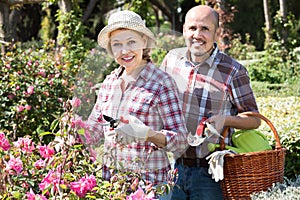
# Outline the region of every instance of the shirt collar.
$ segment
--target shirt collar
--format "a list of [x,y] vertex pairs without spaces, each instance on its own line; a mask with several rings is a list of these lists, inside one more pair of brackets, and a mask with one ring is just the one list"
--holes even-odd
[[150,79],[153,73],[154,69],[151,67],[152,63],[150,60],[150,63],[149,61],[140,73],[138,77],[140,77],[144,79],[146,81]]
[[[203,63],[205,62],[206,63],[211,67],[213,66],[213,63],[219,51],[218,47],[216,43],[214,43],[214,49],[212,53]],[[191,61],[190,56],[190,52],[187,48],[186,54],[184,55],[186,55],[185,60],[186,58],[186,62],[187,62],[193,66],[194,66],[196,65],[192,62]],[[183,58],[182,56],[181,59]],[[187,64],[186,66],[188,66]]]
[[[135,80],[139,79],[139,77],[140,77],[147,81],[148,80],[149,80],[154,70],[151,66],[152,64],[152,62],[151,61],[146,64],[146,65],[142,70]],[[125,67],[121,66],[116,70],[116,74],[117,78],[120,78],[124,72],[125,71]]]

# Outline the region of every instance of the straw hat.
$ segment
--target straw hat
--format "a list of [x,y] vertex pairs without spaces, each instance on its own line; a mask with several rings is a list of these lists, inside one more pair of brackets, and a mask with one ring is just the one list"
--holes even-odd
[[120,11],[112,14],[109,18],[108,23],[100,32],[98,36],[98,44],[102,47],[109,51],[110,49],[108,45],[109,45],[109,40],[110,34],[111,32],[120,28],[124,28],[136,31],[141,33],[145,35],[149,38],[147,46],[149,48],[153,48],[155,45],[155,39],[154,35],[152,31],[146,27],[145,23],[140,16],[136,13],[132,11],[126,10],[122,11]]

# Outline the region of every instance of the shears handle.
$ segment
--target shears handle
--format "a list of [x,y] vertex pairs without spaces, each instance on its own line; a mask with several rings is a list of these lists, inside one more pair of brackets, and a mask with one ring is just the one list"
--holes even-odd
[[205,127],[206,129],[206,124],[204,123],[208,118],[207,117],[203,117],[199,123],[197,127],[196,133],[197,135],[202,137],[202,136],[204,133]]

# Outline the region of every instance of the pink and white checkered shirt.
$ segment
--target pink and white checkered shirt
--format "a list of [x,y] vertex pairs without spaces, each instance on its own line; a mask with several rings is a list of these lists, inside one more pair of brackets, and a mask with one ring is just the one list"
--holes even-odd
[[129,114],[135,116],[152,129],[160,132],[166,135],[166,148],[159,148],[150,142],[142,142],[134,143],[121,147],[110,140],[106,139],[104,144],[105,152],[103,159],[104,168],[102,176],[108,180],[111,176],[108,166],[116,166],[121,170],[120,163],[124,166],[125,171],[128,170],[141,173],[144,179],[154,184],[158,184],[167,181],[167,176],[170,169],[170,163],[166,152],[172,152],[176,158],[181,156],[188,146],[186,141],[187,131],[183,116],[177,88],[174,80],[169,75],[158,68],[153,64],[150,61],[141,72],[135,81],[130,82],[123,94],[120,85],[122,81],[120,77],[121,67],[113,71],[102,83],[98,94],[96,103],[88,120],[93,137],[97,140],[104,135],[109,132],[109,127],[100,125],[104,122],[103,114],[115,118]]

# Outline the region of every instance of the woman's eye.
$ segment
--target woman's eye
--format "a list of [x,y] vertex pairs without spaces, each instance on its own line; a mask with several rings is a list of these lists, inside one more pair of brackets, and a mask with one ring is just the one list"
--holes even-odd
[[111,46],[116,47],[120,47],[121,45],[121,43],[113,43],[113,45]]
[[128,45],[132,45],[131,46],[135,44],[136,42],[134,40],[130,40],[128,43]]

